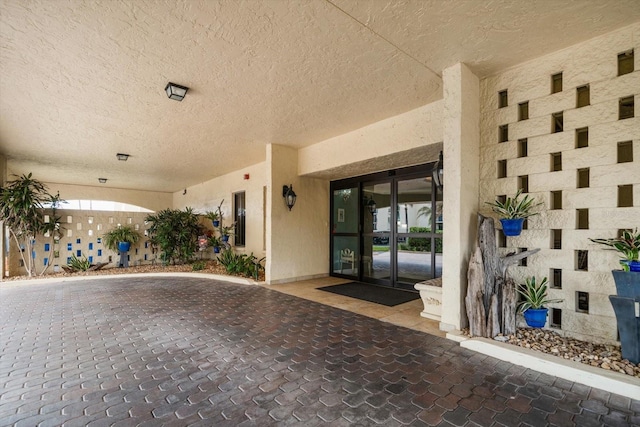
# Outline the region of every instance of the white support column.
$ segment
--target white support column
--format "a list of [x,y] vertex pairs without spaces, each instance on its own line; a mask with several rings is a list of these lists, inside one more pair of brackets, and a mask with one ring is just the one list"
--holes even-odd
[[[7,255],[5,251],[5,232],[6,230],[3,221],[0,221],[0,282],[4,279],[7,266],[5,264],[5,256]],[[7,174],[7,164],[6,157],[0,155],[0,186],[4,186],[6,182]]]
[[443,306],[440,330],[459,329],[466,326],[467,320],[464,305],[464,298],[467,286],[466,277],[468,262],[476,237],[479,185],[480,102],[479,80],[466,65],[459,63],[443,71],[444,102],[443,129],[444,163],[443,215],[444,223],[443,237],[444,241],[443,256],[444,260],[443,273]]
[[[267,258],[265,268],[266,283],[271,284],[281,283],[328,275],[329,265],[329,182],[322,180],[298,176],[298,151],[293,148],[268,143],[266,156],[267,178],[266,246]],[[282,193],[283,185],[292,185],[297,196],[297,202],[291,211],[286,207]]]

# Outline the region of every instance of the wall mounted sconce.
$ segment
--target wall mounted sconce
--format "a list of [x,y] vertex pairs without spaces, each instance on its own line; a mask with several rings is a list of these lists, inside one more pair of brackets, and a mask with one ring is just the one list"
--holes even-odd
[[165,91],[169,99],[171,99],[179,101],[183,100],[189,88],[184,86],[183,86],[170,82],[165,86]]
[[107,182],[107,178],[98,178],[98,181],[103,184]]
[[117,153],[116,156],[119,161],[127,161],[130,156],[129,154],[119,153]]
[[187,193],[187,189],[184,189],[183,193],[181,194],[186,195]]
[[439,158],[438,162],[436,164],[433,169],[432,174],[433,180],[436,185],[439,189],[443,189],[443,153],[444,152],[440,151]]
[[375,200],[372,198],[374,197],[368,198],[365,196],[364,201],[364,207],[368,209],[368,211],[372,214],[376,212],[377,208],[377,206]]
[[290,211],[292,211],[291,210],[295,204],[297,196],[293,190],[292,185],[291,183],[290,186],[283,185],[283,196],[285,200],[286,205]]

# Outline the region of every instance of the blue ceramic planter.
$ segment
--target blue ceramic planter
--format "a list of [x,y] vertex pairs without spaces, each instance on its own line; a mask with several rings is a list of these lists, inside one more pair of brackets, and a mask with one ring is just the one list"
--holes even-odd
[[223,235],[221,238],[223,242],[228,242],[229,238],[229,236],[227,235]]
[[119,242],[118,244],[118,248],[119,252],[125,252],[129,251],[130,247],[130,243],[128,242]]
[[640,261],[629,261],[628,266],[629,264],[630,270],[630,271],[635,272],[640,272]]
[[618,297],[633,298],[640,297],[640,272],[635,272],[633,271],[627,272],[620,270],[613,270],[612,273],[616,287],[616,292]]
[[218,253],[220,252],[220,248],[216,246],[214,248],[214,253]]
[[548,310],[547,308],[534,309],[530,308],[524,312],[524,317],[526,322],[529,327],[536,328],[541,328],[545,326]]
[[219,227],[220,224],[219,220],[214,220],[212,221],[213,227]]
[[524,218],[518,218],[516,219],[500,219],[501,225],[502,223],[503,233],[507,236],[519,236],[522,230]]

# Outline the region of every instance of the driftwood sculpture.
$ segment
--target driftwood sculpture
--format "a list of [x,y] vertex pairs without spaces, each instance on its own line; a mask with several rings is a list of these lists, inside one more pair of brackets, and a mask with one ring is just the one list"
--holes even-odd
[[515,283],[507,275],[508,267],[538,252],[539,248],[501,257],[497,254],[497,245],[495,235],[494,219],[478,214],[478,242],[469,264],[468,273],[468,286],[465,300],[466,310],[469,321],[471,335],[492,338],[500,334],[508,335],[516,332],[516,316],[517,292]]

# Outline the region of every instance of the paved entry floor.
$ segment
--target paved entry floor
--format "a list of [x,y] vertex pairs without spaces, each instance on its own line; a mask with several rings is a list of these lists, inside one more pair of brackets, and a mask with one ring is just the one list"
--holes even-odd
[[61,283],[0,286],[0,425],[31,426],[113,426],[324,425],[436,425],[579,426],[640,424],[640,402],[524,369],[459,347],[456,342],[285,294],[264,287],[232,284],[197,278],[144,277],[99,279]]

